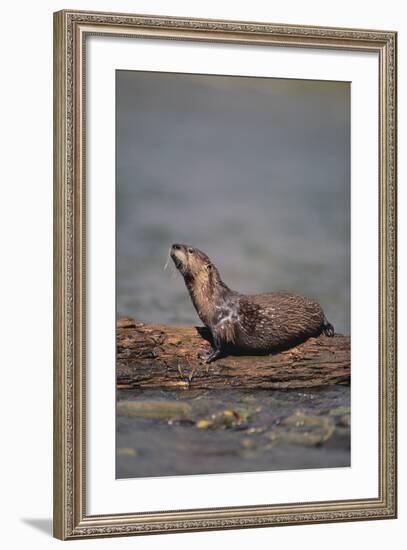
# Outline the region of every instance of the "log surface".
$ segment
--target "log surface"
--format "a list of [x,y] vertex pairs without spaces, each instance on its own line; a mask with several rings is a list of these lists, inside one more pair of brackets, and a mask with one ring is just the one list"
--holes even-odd
[[321,336],[312,338],[301,344],[288,350],[269,355],[255,356],[227,356],[207,365],[202,363],[197,357],[198,353],[210,345],[210,337],[208,331],[201,327],[185,327],[162,325],[150,325],[136,322],[132,319],[122,319],[117,322],[117,342],[116,375],[118,388],[192,389],[222,389],[231,388],[254,389],[279,389],[312,387],[333,384],[350,384],[350,337],[339,335],[332,337]]

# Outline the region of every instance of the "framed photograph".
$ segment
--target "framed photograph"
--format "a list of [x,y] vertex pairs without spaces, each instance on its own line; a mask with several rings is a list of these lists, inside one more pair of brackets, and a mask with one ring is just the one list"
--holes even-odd
[[313,27],[60,10],[54,18],[54,535],[61,539],[396,518],[396,32],[387,31]]

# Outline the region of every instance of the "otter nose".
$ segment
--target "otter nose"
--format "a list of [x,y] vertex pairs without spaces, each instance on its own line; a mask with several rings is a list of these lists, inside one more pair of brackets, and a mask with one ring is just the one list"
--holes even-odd
[[172,247],[172,249],[176,250],[180,250],[181,249],[181,245],[176,243],[177,244],[173,244]]

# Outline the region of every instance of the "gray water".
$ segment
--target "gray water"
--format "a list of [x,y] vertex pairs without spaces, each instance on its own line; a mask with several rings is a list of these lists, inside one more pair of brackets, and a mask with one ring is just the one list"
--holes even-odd
[[[245,294],[285,289],[317,299],[338,333],[350,333],[350,84],[346,83],[117,71],[117,317],[129,316],[143,322],[178,324],[200,324],[181,278],[163,270],[171,242],[188,243],[205,251],[215,263],[228,286]],[[180,425],[163,428],[157,421],[142,423],[118,417],[118,446],[136,443],[157,433],[156,441],[147,453],[149,465],[118,458],[118,476],[165,475],[174,470],[172,439],[177,437],[183,446],[194,440],[194,431]],[[306,455],[278,446],[283,455],[281,463],[301,467],[344,464],[349,459],[348,442],[340,452],[337,444],[326,463],[321,455],[323,446],[304,462]],[[235,471],[245,465],[223,454],[223,460],[213,460],[215,471]],[[222,444],[225,431],[209,430],[206,435],[214,449]],[[338,406],[349,406],[347,388],[336,388]],[[270,464],[267,452],[255,467],[270,469],[278,468],[278,461]],[[238,398],[225,392],[220,398],[226,408]],[[181,460],[181,473],[192,473],[187,459]],[[291,405],[293,412],[297,405],[294,398]]]
[[[118,416],[116,474],[117,478],[196,474],[204,474],[337,467],[350,467],[350,388],[336,386],[322,389],[295,391],[263,391],[225,390],[190,392],[160,391],[120,391],[118,399],[127,403],[137,402],[138,406],[134,416],[123,411]],[[173,403],[188,406],[187,410],[174,410]]]
[[144,322],[193,323],[199,322],[180,278],[173,279],[162,269],[172,242],[188,243],[203,250],[212,258],[228,286],[243,292],[257,292],[286,289],[314,297],[320,302],[338,332],[349,333],[350,287],[350,120],[350,89],[347,83],[178,75],[119,71],[117,81],[117,316],[132,316]]

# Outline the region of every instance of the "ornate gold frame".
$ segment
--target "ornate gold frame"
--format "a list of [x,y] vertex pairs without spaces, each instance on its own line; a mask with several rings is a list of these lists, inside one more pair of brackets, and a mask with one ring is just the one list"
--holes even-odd
[[[396,42],[396,32],[296,26],[247,22],[204,20],[154,16],[71,11],[54,13],[54,301],[54,535],[60,539],[272,526],[279,525],[396,518]],[[94,33],[123,36],[289,46],[371,51],[379,54],[379,190],[379,390],[379,497],[370,499],[321,502],[302,504],[270,505],[96,516],[86,515],[85,472],[85,369],[84,356],[85,334],[85,184],[83,100],[84,52],[86,36]]]

